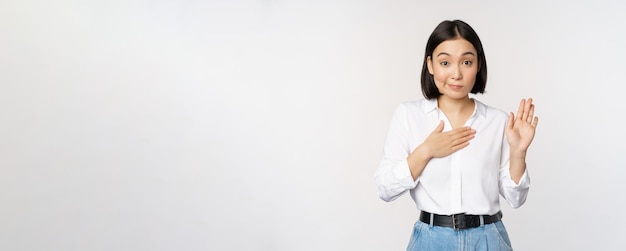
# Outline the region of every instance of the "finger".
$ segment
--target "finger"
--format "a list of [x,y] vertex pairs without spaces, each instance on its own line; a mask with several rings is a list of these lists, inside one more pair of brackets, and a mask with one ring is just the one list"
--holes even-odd
[[461,127],[463,128],[458,128],[451,131],[446,132],[446,133],[449,137],[449,139],[453,141],[458,139],[461,138],[466,137],[466,136],[475,134],[475,130],[474,130],[469,127]]
[[513,112],[510,112],[509,115],[508,121],[506,127],[509,129],[513,129],[514,123],[514,116]]
[[539,118],[537,117],[535,117],[532,124],[531,125],[536,128],[537,124],[538,124]]
[[467,141],[466,142],[452,146],[451,148],[452,152],[455,152],[468,146],[470,143],[471,142]]
[[[449,138],[453,144],[458,144],[459,140],[463,141],[462,140],[467,137],[473,137],[475,134],[475,130],[469,129],[467,130],[453,133],[449,134]],[[458,143],[453,143],[456,142]]]
[[461,137],[455,139],[451,142],[452,146],[454,146],[466,143],[467,142],[468,142],[475,137],[475,133],[471,132],[473,133],[466,134]]
[[450,143],[453,145],[456,145],[474,138],[474,135],[476,135],[476,130],[469,128],[462,130],[458,130],[458,129],[454,132],[450,131],[449,134]]
[[533,122],[534,114],[535,105],[533,104],[532,104],[529,109],[528,116],[527,120],[525,120],[529,123]]
[[443,120],[440,120],[438,125],[435,129],[434,132],[442,132],[444,128],[444,124]]
[[525,99],[522,99],[520,102],[520,104],[518,108],[517,115],[517,119],[521,119],[524,111]]
[[529,122],[532,120],[532,116],[529,113],[532,106],[532,99],[530,98],[526,100],[524,107],[524,113],[522,118],[521,119],[525,121]]

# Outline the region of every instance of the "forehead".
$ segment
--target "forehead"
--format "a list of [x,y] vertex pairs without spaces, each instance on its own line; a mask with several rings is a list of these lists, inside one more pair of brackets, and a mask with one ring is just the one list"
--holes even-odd
[[437,56],[441,54],[447,54],[450,56],[461,56],[470,52],[476,55],[477,53],[475,48],[470,42],[463,38],[455,38],[457,39],[447,40],[441,43],[437,46],[433,52],[433,56]]

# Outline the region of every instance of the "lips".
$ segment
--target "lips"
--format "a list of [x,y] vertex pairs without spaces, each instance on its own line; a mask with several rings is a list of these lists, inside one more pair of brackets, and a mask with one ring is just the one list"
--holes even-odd
[[449,88],[457,90],[458,89],[460,89],[464,86],[458,85],[456,85],[448,84]]

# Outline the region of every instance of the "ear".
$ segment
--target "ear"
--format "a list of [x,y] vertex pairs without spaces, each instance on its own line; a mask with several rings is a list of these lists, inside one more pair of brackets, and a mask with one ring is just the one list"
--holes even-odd
[[427,66],[428,70],[431,75],[434,75],[433,70],[432,60],[430,56],[428,56],[426,60],[427,60]]

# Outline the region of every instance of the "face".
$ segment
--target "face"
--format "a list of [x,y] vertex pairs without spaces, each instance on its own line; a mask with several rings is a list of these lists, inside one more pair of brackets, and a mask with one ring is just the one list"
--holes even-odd
[[478,58],[476,50],[470,42],[462,38],[458,38],[453,40],[447,40],[438,45],[435,49],[432,56],[427,58],[427,61],[429,73],[433,75],[434,81],[439,91],[443,97],[455,99],[460,99],[467,98],[475,83],[479,65],[477,61]]

